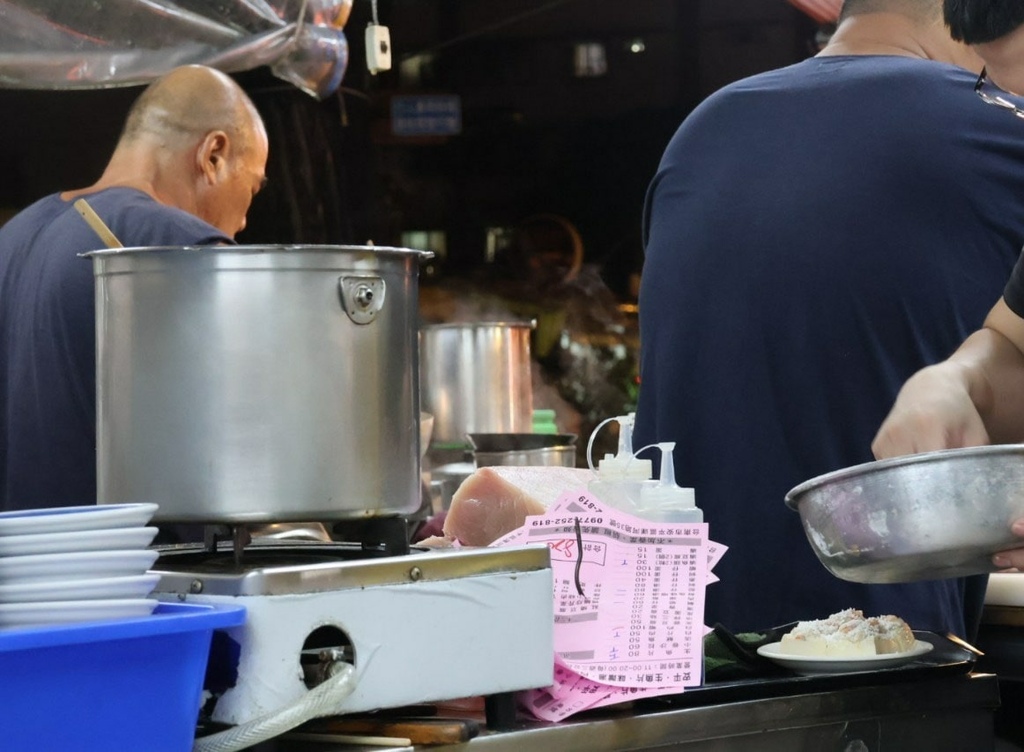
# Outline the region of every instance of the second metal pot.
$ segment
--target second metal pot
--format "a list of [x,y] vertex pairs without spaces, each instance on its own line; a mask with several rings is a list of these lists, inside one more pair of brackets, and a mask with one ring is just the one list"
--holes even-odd
[[530,336],[534,322],[477,322],[425,326],[421,330],[421,396],[424,410],[434,414],[433,447],[468,447],[467,433],[527,433],[532,428],[532,392],[530,358]]

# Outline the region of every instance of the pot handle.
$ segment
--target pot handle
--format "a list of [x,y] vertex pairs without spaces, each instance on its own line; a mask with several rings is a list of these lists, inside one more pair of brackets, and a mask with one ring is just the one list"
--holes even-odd
[[347,275],[338,278],[339,296],[343,310],[356,325],[364,325],[372,322],[382,308],[385,300],[386,286],[382,278],[370,275]]

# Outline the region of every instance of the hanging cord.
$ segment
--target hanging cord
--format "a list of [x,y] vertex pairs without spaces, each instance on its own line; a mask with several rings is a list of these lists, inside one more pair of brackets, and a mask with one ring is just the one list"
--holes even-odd
[[378,11],[378,7],[377,0],[372,0],[372,21],[373,25],[379,25]]
[[441,50],[497,31],[537,15],[545,13],[558,7],[579,0],[551,0],[540,6],[512,16],[501,19],[478,29],[472,30],[429,47],[403,55],[403,60],[421,55],[427,55]]

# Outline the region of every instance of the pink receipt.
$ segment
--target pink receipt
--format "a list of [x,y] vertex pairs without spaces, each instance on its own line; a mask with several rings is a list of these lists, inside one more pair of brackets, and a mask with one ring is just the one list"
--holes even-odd
[[706,523],[655,523],[606,507],[583,491],[564,494],[542,515],[528,517],[524,526],[496,541],[494,545],[546,544],[550,548],[554,582],[554,641],[556,653],[555,685],[523,694],[521,704],[536,716],[550,721],[560,720],[582,710],[648,696],[678,692],[701,683],[704,604],[705,587],[716,579],[710,570],[726,551],[725,547],[708,540]]

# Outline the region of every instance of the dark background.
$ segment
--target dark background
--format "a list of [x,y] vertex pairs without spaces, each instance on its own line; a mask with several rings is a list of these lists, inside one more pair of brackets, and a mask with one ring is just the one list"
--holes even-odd
[[[358,0],[346,27],[351,59],[340,91],[320,102],[260,69],[237,75],[266,119],[271,145],[268,189],[257,198],[240,242],[278,242],[403,244],[403,231],[443,231],[445,247],[430,271],[430,278],[458,277],[484,265],[488,228],[511,228],[531,214],[554,213],[566,217],[579,229],[588,263],[596,265],[606,283],[621,300],[631,298],[630,279],[641,263],[640,219],[644,193],[664,146],[684,116],[705,96],[730,81],[804,58],[813,53],[815,23],[783,0],[647,0],[631,3],[585,0],[379,0],[379,20],[391,31],[394,69],[371,77],[366,68],[362,33],[371,16],[371,2]],[[0,90],[0,220],[46,193],[91,184],[103,168],[137,88],[61,92]],[[410,93],[457,94],[462,102],[462,133],[451,137],[401,138],[390,135],[390,97]],[[595,78],[574,76],[574,47],[581,42],[603,44],[608,72]]]

